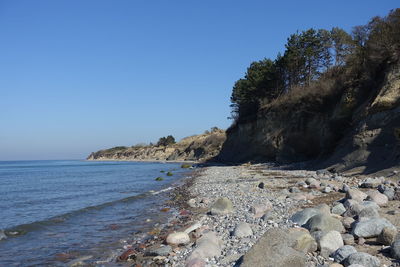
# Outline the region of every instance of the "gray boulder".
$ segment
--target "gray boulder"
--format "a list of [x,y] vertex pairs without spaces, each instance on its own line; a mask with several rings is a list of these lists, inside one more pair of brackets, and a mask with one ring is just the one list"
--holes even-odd
[[233,205],[231,201],[226,197],[222,197],[224,198],[219,198],[212,206],[210,211],[212,215],[222,215],[227,214],[233,212]]
[[341,215],[346,212],[346,209],[342,203],[340,203],[336,204],[336,205],[332,207],[331,212],[334,214]]
[[290,219],[293,222],[301,226],[305,224],[310,218],[316,215],[322,213],[318,210],[313,208],[306,208],[302,210],[295,213]]
[[268,230],[246,254],[239,260],[238,265],[244,267],[274,267],[278,266],[293,267],[306,267],[306,258],[305,254],[295,250],[290,245],[288,233],[285,230],[277,228],[273,228]]
[[344,228],[341,222],[337,219],[332,217],[332,216],[324,214],[318,214],[310,218],[304,226],[307,229],[311,232],[316,231],[334,231],[343,232]]
[[397,239],[396,241],[392,243],[391,248],[391,253],[392,257],[399,260],[400,258],[400,239]]
[[357,252],[357,251],[354,247],[349,245],[346,245],[338,249],[333,253],[331,255],[335,262],[339,262],[340,263],[346,259],[346,258],[352,254]]
[[366,220],[357,222],[353,227],[352,234],[358,237],[368,238],[371,237],[376,237],[380,235],[383,229],[383,228],[387,227],[396,229],[387,219],[381,218],[374,218]]
[[369,254],[362,252],[357,252],[350,255],[343,261],[345,267],[346,266],[347,267],[353,264],[357,264],[368,267],[380,267],[380,263],[379,259]]
[[364,208],[360,211],[359,211],[357,215],[360,221],[361,218],[379,218],[380,216],[378,212],[375,208],[369,207],[365,207],[367,208]]
[[320,252],[322,256],[327,258],[330,254],[334,252],[338,249],[344,245],[343,240],[341,234],[337,231],[328,231],[330,232],[323,233],[319,239],[318,242],[318,246],[320,250]]

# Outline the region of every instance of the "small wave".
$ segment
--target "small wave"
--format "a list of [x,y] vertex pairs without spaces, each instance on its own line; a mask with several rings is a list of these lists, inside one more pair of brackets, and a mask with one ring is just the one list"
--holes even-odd
[[[100,204],[100,205],[91,206],[52,217],[48,219],[20,225],[15,226],[8,228],[4,231],[8,237],[14,237],[23,235],[29,232],[47,228],[48,227],[56,224],[61,223],[72,217],[88,212],[98,210],[120,203],[128,202],[138,200],[152,195],[151,193],[148,192],[137,195],[128,197],[121,199]],[[161,190],[155,193],[160,193],[160,191],[164,191],[166,190]]]
[[169,188],[162,189],[158,191],[153,192],[155,191],[151,191],[149,192],[153,195],[161,194],[160,193],[169,191],[174,189],[176,187],[167,187]]

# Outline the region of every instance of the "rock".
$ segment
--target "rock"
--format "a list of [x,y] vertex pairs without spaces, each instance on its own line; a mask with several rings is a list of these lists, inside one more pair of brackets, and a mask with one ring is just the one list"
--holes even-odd
[[265,186],[264,182],[260,182],[258,185],[258,188],[263,189],[265,188]]
[[315,182],[316,182],[318,181],[314,178],[307,178],[305,181],[306,184],[309,185]]
[[369,254],[362,252],[357,252],[348,256],[343,262],[346,267],[351,265],[354,264],[359,264],[363,266],[370,267],[378,267],[380,266],[380,262],[379,259]]
[[365,188],[376,188],[385,181],[383,177],[380,178],[369,178],[365,179],[361,184],[360,187]]
[[359,264],[358,264],[352,264],[347,267],[367,267]]
[[356,201],[360,202],[367,198],[367,194],[359,190],[355,189],[349,189],[346,193],[346,198],[355,200]]
[[378,235],[377,241],[381,244],[386,245],[390,245],[394,242],[397,235],[397,229],[396,229],[389,227],[385,227],[381,230],[383,231]]
[[266,213],[260,218],[265,221],[272,219],[270,218],[273,218],[273,213],[274,212],[270,211]]
[[368,238],[371,237],[376,237],[381,234],[383,228],[387,227],[396,229],[389,221],[383,218],[374,218],[363,221],[360,221],[354,224],[353,231],[352,231],[355,236],[360,237]]
[[380,216],[378,212],[375,208],[369,207],[367,207],[358,212],[358,219],[361,220],[363,218],[379,218]]
[[192,208],[195,208],[196,206],[196,200],[194,199],[190,199],[187,201],[187,205]]
[[320,211],[314,208],[306,208],[302,210],[295,213],[290,219],[292,222],[297,224],[301,226],[305,224],[310,218],[316,215],[321,213]]
[[395,259],[399,260],[400,258],[400,239],[397,239],[396,241],[391,244],[391,256]]
[[341,191],[345,193],[347,193],[350,189],[350,188],[347,184],[343,184]]
[[325,169],[320,169],[322,170],[318,170],[316,171],[316,175],[321,176],[329,176],[329,178],[332,174],[332,173]]
[[359,236],[357,243],[359,245],[364,245],[366,241],[364,238],[360,237]]
[[271,210],[272,210],[273,206],[271,202],[269,201],[266,202],[262,204],[253,205],[250,210],[250,211],[254,216],[255,218],[259,218],[261,217],[267,212]]
[[300,193],[301,192],[299,188],[295,187],[291,187],[290,189],[289,187],[289,192],[292,193]]
[[334,214],[341,215],[346,212],[346,209],[342,203],[340,203],[336,205],[332,207],[331,213],[332,212]]
[[188,234],[184,232],[176,232],[169,234],[167,237],[166,242],[171,245],[176,245],[187,244],[190,242],[190,238]]
[[309,252],[313,252],[317,250],[317,244],[316,240],[312,237],[306,229],[302,228],[290,228],[289,231],[289,237],[292,243],[291,243],[290,247],[294,248],[295,250],[300,251],[305,253]]
[[374,190],[375,191],[371,191],[367,192],[368,198],[366,199],[373,201],[380,206],[386,205],[388,202],[388,198],[387,196],[383,194],[378,191]]
[[354,247],[349,245],[345,245],[338,249],[333,253],[332,253],[331,257],[333,258],[335,262],[339,262],[340,263],[346,259],[346,258],[352,254],[357,252],[357,251]]
[[306,267],[306,258],[304,254],[290,247],[288,235],[283,229],[273,228],[268,230],[246,254],[242,257],[238,263],[238,266],[245,267],[274,267],[278,266],[293,267]]
[[222,250],[222,246],[221,248],[222,243],[221,239],[217,236],[215,232],[207,232],[201,237],[196,241],[196,246],[194,250],[193,250],[188,258],[188,262],[195,259],[204,259],[209,258],[216,257],[220,255]]
[[254,233],[253,232],[249,224],[245,222],[240,222],[235,228],[233,232],[233,236],[239,237],[243,237],[250,236]]
[[342,219],[342,223],[343,225],[346,229],[350,229],[352,228],[352,224],[356,221],[351,217],[346,217]]
[[332,188],[328,186],[327,186],[321,191],[324,193],[328,193],[332,192]]
[[[345,201],[344,206],[348,208],[347,209],[345,213],[342,215],[351,217],[355,216],[359,216],[360,213],[363,209],[368,208],[372,208],[378,210],[379,210],[379,207],[375,202],[371,201],[367,201],[357,202],[353,200],[350,199]],[[366,213],[365,211],[364,216],[367,216],[367,212]]]
[[202,226],[201,223],[197,222],[195,223],[189,227],[184,230],[184,232],[188,234],[193,231],[201,227]]
[[333,263],[328,266],[330,267],[343,267],[343,265],[337,263]]
[[168,256],[172,251],[172,247],[168,245],[164,246],[162,246],[158,248],[152,248],[148,250],[145,251],[144,255],[147,256]]
[[305,225],[304,227],[310,231],[311,232],[320,230],[321,231],[330,231],[335,230],[333,231],[343,232],[344,228],[341,222],[337,219],[325,214],[317,214],[309,219]]
[[330,231],[322,235],[320,239],[319,238],[319,243],[318,243],[320,250],[322,256],[327,258],[330,254],[334,252],[338,249],[344,245],[343,240],[341,234],[337,231]]
[[385,189],[382,193],[387,196],[389,201],[393,200],[395,195],[395,190],[393,188],[389,187]]
[[342,238],[344,243],[344,245],[353,245],[355,243],[354,238],[354,236],[350,234],[345,233],[347,234],[342,234]]
[[211,210],[211,214],[214,215],[224,215],[233,212],[233,205],[231,201],[226,197],[222,197],[224,198],[220,198],[212,205]]
[[327,215],[330,215],[331,214],[330,209],[330,208],[327,204],[323,203],[325,204],[321,204],[315,207],[315,209],[319,210],[322,214],[323,213]]

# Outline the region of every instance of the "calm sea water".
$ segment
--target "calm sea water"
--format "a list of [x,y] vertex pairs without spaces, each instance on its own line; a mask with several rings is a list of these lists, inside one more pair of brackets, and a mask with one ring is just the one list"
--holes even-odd
[[[147,218],[157,220],[160,215],[159,210],[167,199],[164,193],[158,194],[153,193],[167,189],[180,178],[184,172],[177,163],[102,162],[81,161],[2,161],[0,165],[0,229],[4,229],[8,237],[0,242],[0,266],[64,266],[74,259],[82,257],[89,257],[93,259],[105,259],[112,255],[112,250],[122,246],[121,242],[133,233],[148,228]],[[163,181],[154,181],[157,176],[164,177]],[[173,176],[164,175],[169,171],[173,172]]]

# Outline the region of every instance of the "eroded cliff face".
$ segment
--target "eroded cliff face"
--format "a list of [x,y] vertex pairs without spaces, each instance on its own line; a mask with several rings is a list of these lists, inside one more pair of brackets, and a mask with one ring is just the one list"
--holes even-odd
[[219,152],[226,137],[224,131],[220,130],[217,130],[210,133],[192,136],[183,139],[179,142],[175,144],[167,146],[154,146],[132,147],[117,149],[109,149],[97,151],[90,154],[87,160],[113,160],[148,161],[203,161],[216,156]]
[[322,166],[342,170],[360,167],[366,172],[373,172],[382,168],[388,168],[400,164],[400,64],[394,64],[386,68],[379,77],[378,86],[368,90],[350,86],[322,101],[299,101],[298,103],[282,104],[267,107],[259,111],[256,118],[246,122],[241,122],[227,130],[227,139],[217,159],[227,162],[263,161],[270,160],[284,163],[318,159]]

